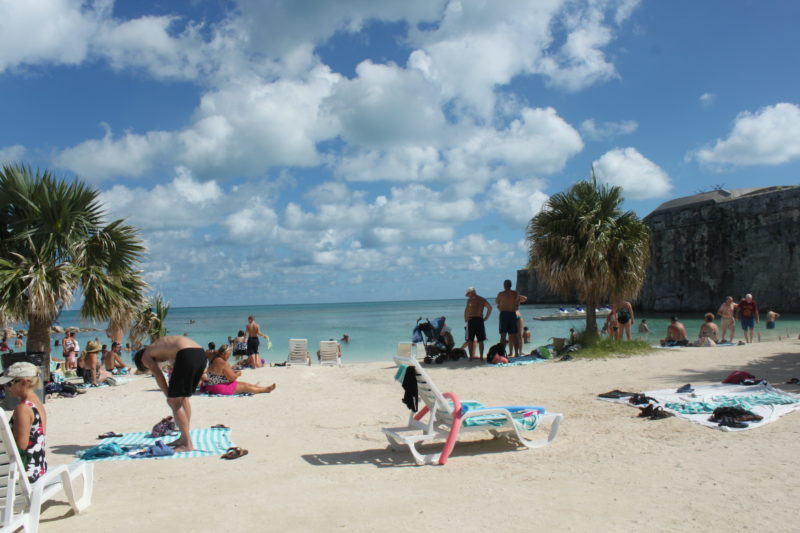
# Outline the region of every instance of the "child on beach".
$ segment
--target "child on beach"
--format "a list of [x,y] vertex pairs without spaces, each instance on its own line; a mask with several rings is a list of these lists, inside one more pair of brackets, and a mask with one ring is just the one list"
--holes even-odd
[[0,380],[0,384],[4,385],[7,394],[17,398],[21,401],[15,408],[10,423],[15,442],[19,450],[28,480],[33,483],[47,471],[47,464],[45,456],[45,437],[47,416],[43,405],[34,390],[39,383],[38,369],[33,364],[25,362],[19,362],[10,366]]

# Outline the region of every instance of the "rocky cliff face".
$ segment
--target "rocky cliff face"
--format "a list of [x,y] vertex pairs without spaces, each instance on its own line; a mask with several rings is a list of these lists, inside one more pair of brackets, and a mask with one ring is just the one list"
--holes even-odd
[[[800,186],[752,189],[718,190],[666,202],[644,219],[652,231],[651,260],[646,281],[637,303],[641,309],[656,311],[715,311],[727,295],[737,299],[751,292],[762,309],[771,307],[780,312],[800,312]],[[531,303],[559,303],[565,300],[552,294],[525,270],[519,270],[517,277],[517,290],[528,296]]]

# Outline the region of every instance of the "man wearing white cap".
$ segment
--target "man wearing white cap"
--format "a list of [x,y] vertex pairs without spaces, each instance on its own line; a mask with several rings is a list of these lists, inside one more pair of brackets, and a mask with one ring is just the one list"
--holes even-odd
[[[470,360],[474,358],[474,344],[473,340],[477,340],[479,345],[480,357],[482,360],[484,349],[484,342],[486,338],[484,323],[489,317],[493,308],[486,299],[476,294],[475,287],[469,287],[466,292],[467,300],[464,315],[464,319],[467,324],[467,329],[466,340],[468,344]],[[483,309],[487,310],[484,317]]]

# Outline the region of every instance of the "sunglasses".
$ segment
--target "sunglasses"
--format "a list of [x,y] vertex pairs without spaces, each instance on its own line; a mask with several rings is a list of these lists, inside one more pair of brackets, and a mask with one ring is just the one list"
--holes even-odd
[[17,379],[13,379],[13,380],[9,382],[4,384],[5,387],[10,387],[20,382],[22,380],[18,378]]

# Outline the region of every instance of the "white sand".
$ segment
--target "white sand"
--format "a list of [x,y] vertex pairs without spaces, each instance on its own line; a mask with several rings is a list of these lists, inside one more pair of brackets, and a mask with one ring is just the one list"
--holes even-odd
[[[746,370],[790,392],[800,392],[800,387],[781,384],[800,373],[799,341],[786,340],[732,348],[689,348],[627,358],[591,361],[552,362],[507,368],[433,366],[430,373],[441,389],[488,404],[536,404],[566,415],[558,437],[549,448],[520,451],[503,439],[459,443],[446,466],[415,467],[409,452],[389,452],[381,427],[402,425],[408,417],[400,385],[392,380],[396,368],[390,361],[333,368],[306,367],[268,368],[245,372],[244,381],[279,384],[275,393],[244,398],[193,398],[193,427],[228,424],[234,444],[249,449],[249,455],[234,461],[208,458],[96,462],[93,505],[82,516],[72,516],[64,500],[48,506],[43,514],[41,531],[226,531],[330,531],[336,529],[360,531],[724,531],[729,530],[798,531],[797,499],[800,495],[800,472],[797,461],[800,413],[792,413],[760,429],[736,433],[721,432],[674,418],[655,421],[637,418],[637,409],[595,400],[596,394],[614,389],[637,391],[719,382],[734,369]],[[69,463],[75,450],[95,444],[99,433],[145,431],[170,411],[151,378],[117,387],[94,390],[80,397],[47,402],[50,464]]]

